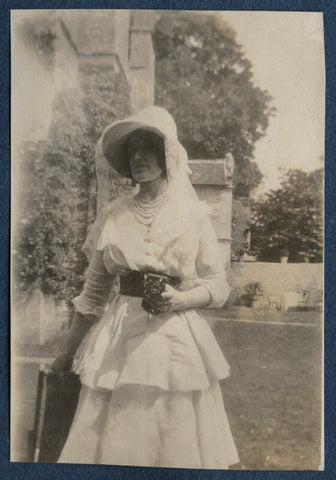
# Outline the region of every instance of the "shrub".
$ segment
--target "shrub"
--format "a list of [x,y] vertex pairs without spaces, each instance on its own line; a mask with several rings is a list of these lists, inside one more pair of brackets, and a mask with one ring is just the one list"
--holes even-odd
[[258,298],[262,293],[262,288],[259,282],[250,282],[244,287],[242,292],[241,294],[236,301],[237,306],[238,305],[250,307],[254,304],[252,303],[258,299]]

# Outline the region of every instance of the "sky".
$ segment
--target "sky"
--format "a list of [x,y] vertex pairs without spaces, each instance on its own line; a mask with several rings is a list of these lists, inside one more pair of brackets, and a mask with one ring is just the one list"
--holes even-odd
[[262,183],[254,193],[256,196],[272,188],[278,188],[282,169],[295,168],[310,171],[323,166],[324,142],[324,65],[323,19],[322,13],[299,12],[221,12],[222,17],[235,29],[237,35],[236,40],[242,47],[253,66],[254,81],[256,85],[270,93],[273,98],[273,104],[277,109],[276,116],[271,118],[267,133],[256,145],[255,160],[264,176]]

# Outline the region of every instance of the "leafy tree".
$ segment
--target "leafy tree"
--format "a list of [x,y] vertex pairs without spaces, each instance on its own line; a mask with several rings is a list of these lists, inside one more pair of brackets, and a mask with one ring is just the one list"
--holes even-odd
[[190,12],[166,11],[159,13],[154,29],[153,40],[156,58],[155,71],[155,103],[166,107],[176,120],[180,139],[192,158],[222,158],[228,151],[234,155],[236,165],[234,177],[234,197],[248,197],[251,190],[259,184],[262,176],[253,158],[254,144],[264,135],[268,125],[268,119],[275,109],[270,106],[271,96],[253,84],[251,64],[245,57],[241,46],[236,42],[234,30],[221,19],[220,15],[207,15]]
[[321,262],[323,257],[323,169],[319,169],[309,173],[297,169],[293,169],[286,172],[283,177],[280,188],[269,192],[261,199],[253,203],[252,247],[256,249],[259,253],[258,259],[264,261],[279,261],[280,250],[285,249],[289,250],[289,261],[298,262],[308,259],[312,262]]

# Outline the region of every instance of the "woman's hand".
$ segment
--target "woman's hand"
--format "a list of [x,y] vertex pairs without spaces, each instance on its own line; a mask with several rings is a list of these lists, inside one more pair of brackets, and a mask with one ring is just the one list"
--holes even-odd
[[47,369],[48,373],[57,372],[65,372],[71,370],[74,354],[88,331],[92,325],[88,319],[79,312],[75,312],[70,328],[67,332],[63,341],[62,348],[61,346],[62,351],[50,365]]
[[167,284],[165,288],[165,290],[161,295],[162,298],[166,307],[166,312],[174,311],[179,310],[183,310],[187,308],[184,301],[184,292],[179,291],[174,288],[168,284]]
[[74,356],[71,354],[67,354],[69,353],[61,352],[56,358],[49,366],[47,370],[49,374],[50,373],[70,371],[72,366]]
[[166,285],[165,290],[161,295],[162,298],[166,307],[166,312],[182,310],[193,308],[200,308],[208,305],[211,299],[210,294],[207,288],[203,286],[198,286],[188,291],[179,291],[175,289],[169,285]]

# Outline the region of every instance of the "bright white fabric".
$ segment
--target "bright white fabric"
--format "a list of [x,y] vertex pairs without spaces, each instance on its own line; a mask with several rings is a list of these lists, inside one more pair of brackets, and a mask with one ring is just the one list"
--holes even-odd
[[153,270],[179,276],[182,280],[182,288],[189,289],[196,285],[205,285],[211,294],[211,306],[221,306],[228,296],[229,290],[218,252],[217,240],[208,218],[205,205],[194,200],[173,214],[168,205],[154,224],[149,237],[145,228],[135,220],[132,210],[132,194],[112,203],[95,225],[90,240],[94,248],[86,284],[82,294],[74,300],[76,307],[91,319],[107,304],[104,315],[88,335],[74,369],[80,376],[83,386],[74,422],[59,461],[66,463],[95,463],[193,468],[213,468],[224,469],[239,461],[225,412],[218,381],[229,376],[229,367],[211,330],[204,318],[193,309],[153,316],[142,310],[140,298],[117,295],[108,303],[111,278],[124,269]]
[[[134,383],[159,387],[165,390],[194,390],[206,388],[215,380],[223,379],[229,375],[229,367],[206,321],[193,309],[154,316],[150,315],[141,308],[141,299],[119,295],[109,304],[102,319],[90,335],[75,368],[83,383],[93,388],[114,389],[126,384]],[[125,269],[140,270],[152,270],[177,276],[182,279],[182,289],[190,289],[197,285],[204,285],[210,291],[211,301],[209,307],[222,306],[228,295],[229,289],[219,255],[216,237],[207,215],[207,210],[203,203],[192,200],[173,216],[167,205],[152,227],[150,235],[146,237],[146,228],[135,219],[132,208],[133,195],[116,201],[107,218],[97,231],[95,241],[98,249],[92,257],[89,276],[82,295],[74,300],[76,308],[84,314],[101,309],[103,296],[96,294],[98,278],[106,279],[106,271],[113,275]],[[90,273],[94,270],[94,293],[90,291]],[[103,286],[100,290],[104,292],[104,300],[108,299],[108,290]],[[100,276],[95,272],[99,266],[103,270]],[[97,262],[97,255],[102,257]]]
[[76,310],[80,312],[93,322],[102,317],[104,313],[106,304],[110,296],[112,286],[114,282],[114,278],[106,269],[102,257],[102,253],[97,251],[93,257],[86,273],[86,280],[82,294],[72,300]]
[[182,281],[181,289],[188,290],[199,285],[206,287],[210,294],[209,308],[222,306],[228,297],[229,289],[218,248],[216,236],[208,217],[208,209],[205,203],[198,200],[188,177],[187,153],[178,141],[175,122],[166,110],[159,107],[150,107],[136,116],[108,127],[102,136],[107,141],[116,141],[124,133],[144,125],[160,131],[164,140],[169,199],[149,229],[136,220],[133,212],[134,192],[111,202],[101,210],[83,249],[90,259],[87,282],[81,295],[74,300],[75,308],[96,323],[89,334],[74,369],[80,376],[83,385],[75,418],[59,462],[225,469],[239,461],[225,413],[218,380],[229,376],[229,367],[206,320],[193,309],[153,316],[142,310],[140,298],[116,295],[109,304],[109,294],[114,276],[126,270],[154,271],[179,277]]
[[239,461],[232,438],[222,400],[221,392],[218,383],[204,390],[185,392],[166,392],[158,388],[135,385],[125,386],[113,392],[104,392],[82,387],[77,412],[69,436],[58,462],[65,463],[84,463],[191,468],[225,469]]
[[75,365],[75,372],[80,375],[82,383],[93,388],[110,390],[119,389],[122,385],[134,384],[155,386],[164,390],[187,391],[208,388],[213,381],[225,378],[229,375],[229,367],[207,322],[195,310],[151,316],[141,308],[141,298],[118,296],[112,302],[102,319],[90,335],[84,348]]
[[[124,270],[151,270],[176,276],[184,280],[181,288],[189,289],[197,285],[204,285],[209,289],[212,299],[209,308],[221,307],[225,303],[230,290],[227,282],[218,247],[216,235],[208,217],[208,206],[203,202],[187,198],[177,211],[175,202],[170,202],[163,208],[153,224],[150,231],[136,220],[133,210],[134,192],[112,202],[105,207],[96,221],[88,238],[84,245],[83,250],[91,259],[89,271],[97,271],[100,265],[102,275],[106,277],[106,270],[113,275]],[[103,263],[97,256],[99,251],[103,254]]]
[[189,176],[191,172],[188,165],[188,156],[186,151],[177,139],[177,130],[175,122],[173,118],[166,109],[156,106],[149,106],[131,117],[117,121],[107,127],[103,133],[98,143],[98,149],[102,150],[107,161],[114,167],[121,162],[128,162],[127,156],[120,147],[127,139],[129,134],[139,128],[148,130],[159,134],[163,138],[164,144],[167,178],[171,195],[171,199],[175,202],[176,207],[180,206],[185,197],[197,198],[195,191],[190,181]]

